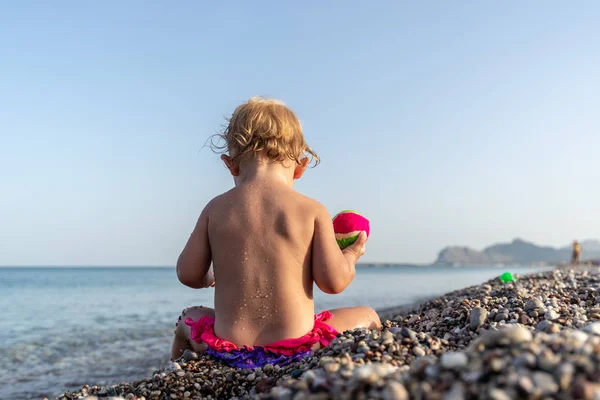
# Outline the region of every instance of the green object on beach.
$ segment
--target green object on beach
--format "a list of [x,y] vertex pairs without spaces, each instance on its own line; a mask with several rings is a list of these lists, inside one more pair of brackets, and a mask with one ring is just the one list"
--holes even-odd
[[517,280],[517,279],[513,274],[509,272],[505,272],[500,276],[500,280],[505,283],[510,282],[516,282]]

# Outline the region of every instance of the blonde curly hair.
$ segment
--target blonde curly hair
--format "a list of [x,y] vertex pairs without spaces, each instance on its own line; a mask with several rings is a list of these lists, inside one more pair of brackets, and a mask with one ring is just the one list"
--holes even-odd
[[[222,153],[228,152],[230,157],[238,163],[250,157],[255,158],[259,155],[272,162],[283,162],[288,159],[300,164],[303,157],[308,157],[315,162],[315,166],[320,162],[320,158],[307,144],[304,138],[301,125],[295,113],[282,102],[278,100],[260,97],[253,97],[236,108],[231,117],[227,119],[227,123],[222,132],[215,135],[211,138],[211,147],[213,151]],[[215,140],[223,140],[223,144],[216,144]]]

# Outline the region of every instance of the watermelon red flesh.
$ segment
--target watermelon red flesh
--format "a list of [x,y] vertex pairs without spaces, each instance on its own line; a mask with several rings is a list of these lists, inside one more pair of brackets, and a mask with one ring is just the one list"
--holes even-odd
[[345,212],[337,215],[333,220],[334,232],[337,233],[345,234],[357,231],[366,231],[368,237],[370,233],[370,225],[368,219],[357,213],[351,212]]

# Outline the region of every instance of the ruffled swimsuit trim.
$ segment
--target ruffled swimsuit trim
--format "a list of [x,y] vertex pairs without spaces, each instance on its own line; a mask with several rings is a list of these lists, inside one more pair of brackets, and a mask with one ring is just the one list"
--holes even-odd
[[337,330],[323,321],[333,318],[333,314],[328,311],[324,311],[314,316],[314,325],[313,329],[302,337],[281,340],[267,345],[250,347],[248,346],[239,347],[233,343],[219,338],[215,335],[214,328],[215,318],[208,316],[203,316],[197,322],[190,318],[185,318],[185,324],[190,326],[191,334],[191,339],[198,343],[202,342],[206,343],[211,350],[222,353],[243,350],[247,351],[262,350],[278,355],[289,356],[310,352],[315,344],[319,343],[324,347],[328,346],[333,339],[340,333]]

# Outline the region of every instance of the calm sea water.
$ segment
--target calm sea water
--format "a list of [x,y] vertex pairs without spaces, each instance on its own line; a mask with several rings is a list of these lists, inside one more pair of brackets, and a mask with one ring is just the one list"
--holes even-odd
[[[178,283],[174,268],[0,268],[0,399],[21,399],[49,397],[86,384],[110,384],[142,378],[150,375],[152,371],[168,361],[174,324],[184,307],[190,305],[213,305],[214,289],[192,290]],[[507,269],[524,274],[541,268],[507,268],[394,267],[373,269],[361,268],[357,273],[356,279],[344,293],[337,295],[326,295],[315,289],[316,310],[363,304],[378,309],[406,304],[424,298],[480,283],[498,276]]]

